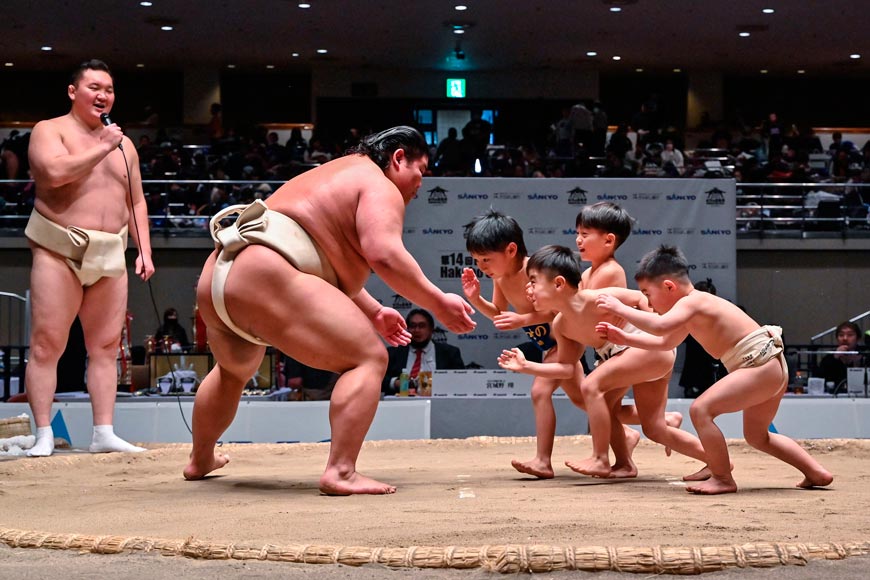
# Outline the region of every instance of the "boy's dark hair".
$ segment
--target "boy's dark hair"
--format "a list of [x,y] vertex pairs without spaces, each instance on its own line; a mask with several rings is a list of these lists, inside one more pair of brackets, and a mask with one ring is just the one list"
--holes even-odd
[[641,260],[635,275],[635,280],[654,280],[661,277],[689,279],[688,268],[688,262],[680,249],[674,246],[662,245],[660,247],[645,254]]
[[547,245],[534,252],[530,257],[526,269],[527,273],[533,270],[546,274],[550,279],[561,275],[573,287],[578,288],[581,282],[582,268],[579,258],[574,251],[564,246],[554,245]]
[[101,60],[95,59],[91,59],[80,64],[71,74],[71,83],[74,87],[82,77],[86,70],[97,70],[106,72],[114,81],[114,78],[107,64]]
[[631,232],[634,220],[626,211],[618,205],[608,202],[600,202],[595,204],[585,206],[578,214],[576,220],[576,228],[584,227],[598,230],[615,235],[617,249],[628,238]]
[[522,228],[515,219],[491,208],[487,212],[474,218],[464,226],[464,236],[466,240],[466,247],[469,252],[478,253],[496,252],[501,251],[512,242],[516,244],[518,257],[525,258],[528,254],[524,241]]
[[429,149],[425,139],[419,131],[410,126],[397,126],[365,137],[356,145],[347,150],[346,154],[361,154],[367,156],[379,166],[385,172],[389,166],[392,154],[399,149],[403,149],[409,160],[416,160],[423,156],[429,154]]

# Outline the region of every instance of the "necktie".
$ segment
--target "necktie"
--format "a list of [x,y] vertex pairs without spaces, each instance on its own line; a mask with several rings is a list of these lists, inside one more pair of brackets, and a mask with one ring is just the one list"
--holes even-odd
[[410,378],[416,378],[418,375],[421,367],[422,357],[422,353],[423,353],[422,349],[416,349],[416,357],[410,372]]

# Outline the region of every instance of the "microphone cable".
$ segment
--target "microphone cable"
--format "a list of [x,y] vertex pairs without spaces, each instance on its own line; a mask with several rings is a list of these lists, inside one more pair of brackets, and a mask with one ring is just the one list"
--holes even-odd
[[[130,205],[130,209],[133,219],[137,248],[140,254],[142,254],[141,240],[139,233],[139,226],[136,215],[132,188],[131,167],[121,144],[118,147],[123,157],[127,176]],[[181,403],[181,396],[178,389],[181,389],[179,381],[172,367],[172,363],[168,353],[164,349],[163,355],[166,360],[168,368],[172,378],[172,389],[176,390],[176,396],[179,412],[183,422],[189,433],[192,435],[192,429],[185,417]],[[156,320],[161,324],[161,320],[154,293],[150,277],[146,282],[148,286],[149,294]],[[103,113],[100,117],[103,124],[108,125],[112,123],[107,113]],[[145,266],[143,256],[143,274]]]

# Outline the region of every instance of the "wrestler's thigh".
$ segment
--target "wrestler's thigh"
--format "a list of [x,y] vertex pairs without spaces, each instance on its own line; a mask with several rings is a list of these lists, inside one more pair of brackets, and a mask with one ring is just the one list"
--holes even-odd
[[81,321],[87,349],[90,353],[99,348],[112,349],[117,349],[126,317],[128,279],[126,273],[118,277],[104,277],[91,286],[85,288],[79,315]]
[[585,379],[595,381],[599,389],[608,390],[643,383],[660,378],[668,374],[672,369],[674,358],[673,351],[656,351],[631,348],[624,351],[618,355],[600,363],[594,371]]
[[376,356],[383,356],[386,365],[385,348],[373,326],[369,320],[348,296],[320,278],[300,272],[285,261],[283,257],[263,246],[249,246],[238,256],[229,275],[225,289],[227,312],[235,323],[252,334],[260,337],[291,357],[309,366],[341,372],[358,365],[360,361]]
[[778,394],[782,380],[782,369],[778,360],[774,359],[759,367],[737,369],[722,378],[698,397],[693,405],[704,409],[713,416],[740,411],[765,403]]
[[641,419],[642,424],[646,424],[651,421],[664,421],[664,415],[668,399],[668,390],[670,374],[655,380],[642,383],[636,383],[633,387],[633,395],[638,413]]
[[42,248],[33,247],[33,259],[30,279],[31,305],[31,331],[36,341],[50,337],[66,344],[68,332],[81,304],[83,293],[81,283],[62,258]]

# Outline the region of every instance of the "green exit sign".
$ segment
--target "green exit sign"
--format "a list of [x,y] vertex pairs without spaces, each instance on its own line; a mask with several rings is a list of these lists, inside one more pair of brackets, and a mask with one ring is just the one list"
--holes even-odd
[[454,78],[452,79],[447,79],[446,84],[446,96],[449,98],[466,98],[466,79],[462,78]]

